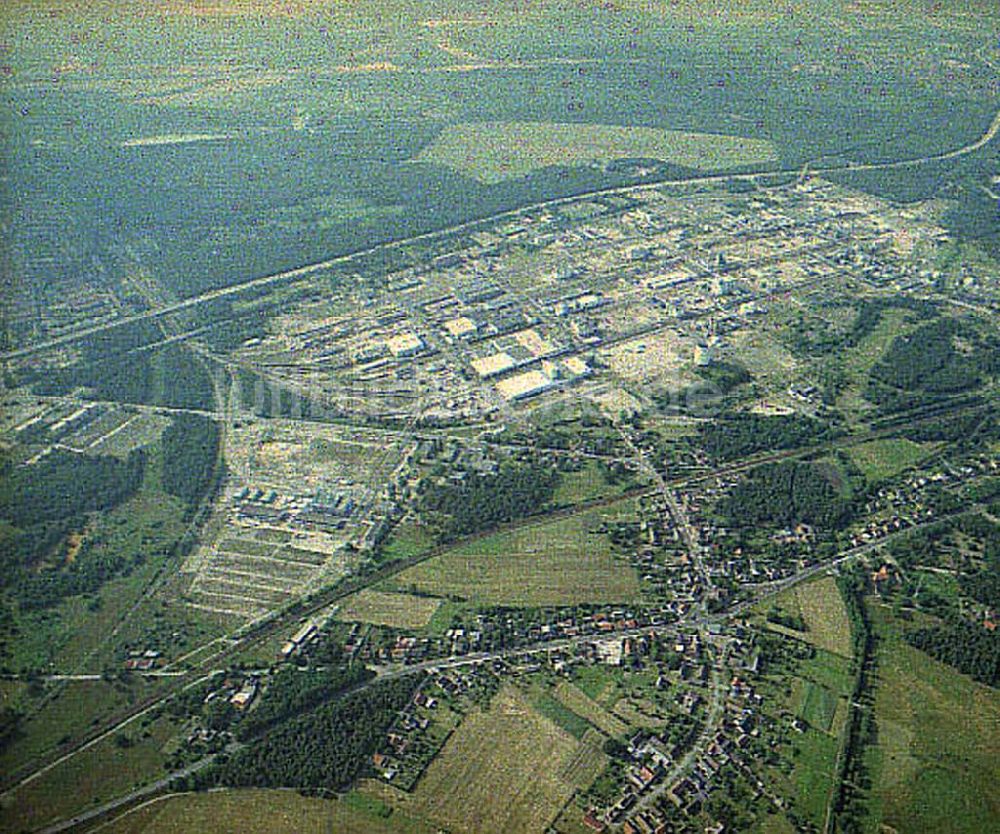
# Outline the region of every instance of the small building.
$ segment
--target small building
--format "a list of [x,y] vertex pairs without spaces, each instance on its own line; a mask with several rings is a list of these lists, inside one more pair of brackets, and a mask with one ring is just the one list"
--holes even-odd
[[446,332],[453,338],[462,338],[470,336],[478,331],[478,326],[472,319],[464,316],[450,319],[444,322],[443,326]]
[[496,388],[502,397],[509,401],[519,401],[538,394],[550,388],[554,384],[552,379],[540,370],[533,370],[508,378],[497,383]]
[[503,351],[476,359],[471,362],[473,370],[483,379],[498,375],[515,367],[517,363],[512,356],[506,352]]
[[425,346],[423,339],[414,333],[403,333],[387,340],[386,345],[393,356],[397,358],[411,356],[423,350]]

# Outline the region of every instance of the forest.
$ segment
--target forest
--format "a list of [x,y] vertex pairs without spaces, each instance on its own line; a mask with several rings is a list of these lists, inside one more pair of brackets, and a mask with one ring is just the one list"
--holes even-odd
[[822,422],[814,418],[798,415],[764,415],[748,413],[732,413],[704,425],[699,429],[702,444],[706,451],[718,460],[732,460],[764,451],[794,448],[826,440],[833,436],[832,430]]
[[433,483],[427,486],[420,498],[420,509],[447,516],[441,534],[444,541],[470,534],[539,512],[549,503],[559,482],[559,473],[551,469],[506,463],[495,474],[483,476],[470,475],[460,482]]
[[163,463],[162,484],[165,491],[181,499],[187,504],[189,512],[193,512],[200,500],[213,484],[217,474],[217,462],[219,450],[219,428],[211,418],[191,414],[179,414],[174,417],[171,425],[165,430],[162,438],[163,450]]
[[420,676],[413,675],[374,683],[363,691],[351,693],[274,727],[259,740],[240,750],[203,776],[204,782],[237,787],[288,787],[337,790],[344,787],[369,770],[370,757],[378,748],[397,714],[408,702]]
[[969,323],[950,318],[939,318],[924,324],[911,333],[896,338],[886,353],[871,370],[865,398],[886,410],[893,411],[925,404],[928,400],[978,387],[985,375],[994,375],[1000,367],[1000,356],[995,343],[983,341]]
[[283,667],[272,679],[259,703],[240,723],[237,729],[237,737],[244,741],[292,716],[305,713],[344,690],[370,679],[374,674],[360,665],[351,665],[344,667],[322,670],[302,670],[288,666]]
[[803,522],[825,529],[841,529],[850,517],[850,505],[824,476],[821,469],[814,464],[791,461],[763,465],[754,469],[718,505],[718,512],[733,527],[752,527],[764,523],[787,527]]
[[133,452],[125,462],[111,456],[87,456],[62,450],[55,450],[31,466],[15,466],[8,460],[0,464],[0,517],[7,519],[17,526],[27,526],[41,522],[69,518],[93,511],[110,509],[120,503],[137,489],[142,479],[145,457],[141,452]]
[[919,629],[907,635],[908,643],[978,681],[994,687],[1000,686],[1000,636],[997,632],[988,630],[979,623],[972,623],[955,617],[941,625]]

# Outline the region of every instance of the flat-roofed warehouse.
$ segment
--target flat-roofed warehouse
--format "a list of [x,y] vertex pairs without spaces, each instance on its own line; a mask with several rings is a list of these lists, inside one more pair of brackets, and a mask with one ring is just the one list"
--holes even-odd
[[510,401],[515,401],[527,398],[542,392],[551,387],[554,383],[552,379],[540,370],[532,370],[503,380],[497,383],[495,387],[503,398]]
[[470,318],[463,316],[450,319],[443,323],[443,327],[450,336],[454,338],[461,338],[475,333],[478,329],[477,324]]
[[403,333],[387,340],[386,345],[394,357],[400,357],[409,356],[417,353],[424,348],[424,342],[420,337],[412,333]]
[[512,356],[505,352],[499,352],[487,356],[472,360],[471,364],[473,368],[480,377],[484,379],[502,373],[516,366],[516,362]]

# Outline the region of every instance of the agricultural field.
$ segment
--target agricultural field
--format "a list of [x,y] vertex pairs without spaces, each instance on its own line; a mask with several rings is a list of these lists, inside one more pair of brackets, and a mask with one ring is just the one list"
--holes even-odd
[[624,602],[639,599],[639,583],[634,571],[615,556],[607,536],[597,531],[603,517],[614,517],[614,507],[494,534],[458,547],[403,572],[392,581],[396,588],[443,596],[455,596],[475,603],[518,606],[561,605],[588,602]]
[[347,622],[361,622],[403,629],[416,629],[428,625],[441,603],[441,599],[396,593],[388,593],[366,589],[345,599],[336,614],[336,619]]
[[722,170],[751,165],[760,166],[778,161],[775,148],[769,141],[735,136],[617,125],[508,122],[475,122],[450,125],[419,153],[415,161],[445,166],[480,182],[492,184],[524,176],[539,169],[552,166],[574,166],[608,162],[622,158],[656,159],[696,170]]
[[824,578],[798,586],[778,596],[774,602],[784,613],[800,618],[806,629],[802,632],[769,622],[769,628],[808,642],[820,649],[847,658],[852,656],[851,632],[846,610],[835,580],[831,577]]
[[791,776],[798,804],[810,820],[818,826],[822,826],[828,801],[833,784],[838,741],[823,732],[810,728],[794,739],[793,770]]
[[516,688],[507,686],[496,696],[487,710],[471,713],[456,730],[409,796],[383,788],[384,802],[401,807],[406,813],[423,817],[453,833],[487,834],[517,831],[542,831],[556,817],[575,789],[588,785],[604,766],[605,758],[593,755],[590,740],[578,740],[539,714]]
[[607,735],[616,737],[621,736],[628,730],[628,725],[620,718],[609,712],[589,697],[580,689],[568,681],[561,681],[555,689],[554,696],[563,704],[588,721]]
[[861,471],[868,480],[874,482],[890,478],[915,465],[925,458],[932,449],[934,444],[919,443],[903,438],[885,438],[849,447],[847,452],[853,462]]
[[164,747],[180,729],[169,720],[161,717],[147,726],[138,723],[124,729],[116,736],[107,738],[10,794],[0,806],[0,830],[16,830],[33,829],[78,810],[81,796],[96,801],[106,801],[129,790],[134,786],[162,774],[165,760]]
[[843,599],[833,577],[825,577],[819,580],[798,586],[795,591],[799,608],[808,630],[806,639],[818,647],[847,658],[852,657],[851,629]]
[[901,623],[893,618],[888,609],[874,605],[869,608],[879,641],[875,712],[879,743],[867,756],[874,783],[871,798],[873,822],[896,831],[984,832],[993,828],[1000,815],[1000,799],[995,788],[1000,782],[1000,692],[975,682],[905,643]]
[[326,834],[331,831],[355,834],[431,834],[432,829],[378,802],[356,794],[350,794],[335,800],[304,797],[294,790],[220,790],[209,794],[168,795],[120,817],[105,829],[110,834],[186,834],[197,831],[210,831],[219,834]]
[[838,705],[838,699],[835,693],[828,689],[812,682],[806,682],[804,686],[804,694],[799,715],[808,725],[824,732],[831,732]]

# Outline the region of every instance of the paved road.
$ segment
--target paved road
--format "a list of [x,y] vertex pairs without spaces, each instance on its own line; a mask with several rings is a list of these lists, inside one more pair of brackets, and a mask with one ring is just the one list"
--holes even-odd
[[[417,242],[458,233],[530,211],[566,204],[590,197],[606,196],[667,186],[744,181],[801,174],[800,169],[787,169],[731,174],[715,174],[675,180],[662,180],[655,183],[599,189],[587,193],[543,201],[487,217],[469,221],[446,228],[391,242],[295,268],[262,276],[203,293],[153,310],[122,317],[114,321],[88,327],[0,355],[5,360],[18,359],[76,342],[88,336],[141,321],[156,320],[168,315],[190,309],[212,301],[237,295],[274,284],[311,276],[366,255],[410,245]],[[810,168],[811,173],[821,175],[851,171],[892,170],[957,158],[974,152],[984,147],[1000,133],[1000,109],[985,132],[976,140],[958,148],[932,155],[878,163],[854,164]]]

